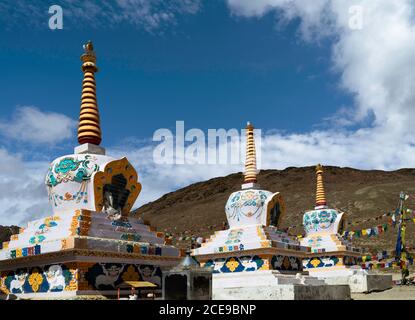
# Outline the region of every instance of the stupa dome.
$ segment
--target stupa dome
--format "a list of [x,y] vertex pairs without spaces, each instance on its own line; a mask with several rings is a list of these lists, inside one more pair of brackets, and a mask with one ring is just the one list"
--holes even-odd
[[229,226],[230,228],[234,228],[247,225],[262,225],[267,226],[271,225],[278,226],[282,214],[285,210],[284,205],[284,201],[279,193],[274,193],[265,190],[261,190],[257,182],[257,178],[256,151],[254,135],[254,127],[249,121],[246,128],[246,156],[244,178],[244,183],[242,186],[242,190],[232,193],[227,202],[225,209]]
[[52,205],[55,214],[70,210],[81,210],[102,211],[104,204],[104,194],[106,190],[112,191],[114,195],[118,200],[120,208],[124,211],[129,212],[141,190],[141,185],[137,182],[138,178],[136,171],[126,158],[119,160],[104,155],[94,154],[74,154],[61,157],[52,162],[48,170],[45,181],[48,190],[49,200]]
[[315,233],[327,233],[334,234],[338,233],[339,227],[342,221],[344,213],[340,213],[334,209],[320,209],[308,211],[304,214],[303,219],[303,223],[307,236]]
[[319,234],[336,234],[341,232],[344,226],[346,217],[344,213],[340,213],[335,209],[330,209],[327,205],[323,181],[323,168],[319,163],[316,167],[316,179],[317,183],[316,190],[316,204],[315,209],[305,212],[303,216],[303,225],[305,229],[306,235]]
[[253,225],[257,224],[264,225],[277,225],[279,220],[279,216],[282,210],[282,199],[279,193],[274,194],[274,193],[264,190],[254,189],[249,189],[247,190],[242,190],[232,193],[228,200],[225,208],[228,222],[230,228],[246,225]]

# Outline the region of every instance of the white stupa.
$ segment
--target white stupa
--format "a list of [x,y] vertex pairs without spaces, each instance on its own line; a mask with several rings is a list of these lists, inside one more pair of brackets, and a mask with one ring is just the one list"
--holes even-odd
[[343,232],[346,222],[346,218],[345,214],[338,211],[327,206],[323,181],[323,169],[321,165],[317,165],[316,170],[317,189],[316,190],[316,205],[314,210],[305,212],[303,219],[303,223],[306,234],[301,241],[302,245],[311,247],[311,254],[309,258],[303,260],[303,266],[311,275],[322,279],[331,284],[348,284],[354,293],[386,290],[392,287],[392,277],[389,275],[376,274],[370,271],[364,270],[360,267],[360,263],[362,254],[362,250],[353,246],[339,235]]
[[278,229],[285,212],[285,205],[280,193],[274,193],[261,189],[257,183],[257,172],[254,133],[254,128],[249,122],[246,129],[247,135],[247,147],[244,183],[241,190],[231,194],[226,205],[226,214],[229,226],[228,230],[218,231],[205,243],[199,248],[194,250],[193,254],[204,267],[213,268],[213,299],[244,299],[248,300],[275,299],[350,299],[350,291],[348,286],[333,286],[325,285],[324,281],[309,276],[303,269],[303,259],[307,257],[310,251],[309,247],[301,245],[297,239],[283,232]]
[[129,281],[149,281],[160,287],[162,278],[161,267],[175,266],[180,260],[180,250],[165,243],[164,235],[143,224],[140,219],[128,216],[142,188],[136,171],[133,166],[126,158],[116,159],[105,155],[105,151],[101,146],[101,128],[96,96],[95,72],[97,72],[95,53],[91,42],[85,45],[85,52],[82,56],[82,69],[84,73],[78,139],[80,146],[75,149],[75,153],[61,157],[53,161],[48,169],[45,181],[54,215],[32,221],[8,242],[4,242],[0,254],[0,292],[28,298],[73,297],[94,294],[115,295],[120,286]]

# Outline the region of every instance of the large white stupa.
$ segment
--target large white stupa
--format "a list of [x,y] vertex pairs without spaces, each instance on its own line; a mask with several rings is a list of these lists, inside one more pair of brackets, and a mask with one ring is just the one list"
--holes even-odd
[[85,51],[81,58],[84,75],[78,136],[80,146],[75,149],[75,153],[55,159],[48,169],[45,181],[54,215],[32,221],[8,242],[4,243],[0,252],[0,292],[28,298],[73,297],[81,295],[100,294],[108,295],[115,294],[120,286],[127,281],[148,281],[161,287],[161,267],[175,266],[180,260],[180,250],[165,243],[164,235],[143,224],[140,219],[128,216],[142,188],[136,171],[127,158],[117,159],[105,155],[105,151],[101,146],[101,128],[96,96],[95,74],[98,70],[92,43],[88,42],[84,47]]

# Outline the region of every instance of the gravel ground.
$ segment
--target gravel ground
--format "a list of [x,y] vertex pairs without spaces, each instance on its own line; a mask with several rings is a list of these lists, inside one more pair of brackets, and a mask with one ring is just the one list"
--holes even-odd
[[415,300],[415,285],[411,285],[409,286],[394,286],[392,289],[381,292],[375,292],[368,294],[352,294],[352,299],[357,300]]

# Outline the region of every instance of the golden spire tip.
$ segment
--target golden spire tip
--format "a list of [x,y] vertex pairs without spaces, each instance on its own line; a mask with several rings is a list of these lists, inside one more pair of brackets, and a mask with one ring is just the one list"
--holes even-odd
[[246,131],[246,157],[244,177],[244,184],[251,183],[257,183],[257,172],[256,157],[256,153],[254,133],[254,128],[250,121],[249,123],[248,121]]
[[323,168],[321,164],[318,164],[316,167],[317,184],[316,189],[316,207],[326,206],[327,202],[326,201],[324,186],[323,181]]
[[83,46],[84,52],[81,57],[82,65],[82,69],[84,76],[82,88],[81,103],[80,118],[78,132],[78,141],[81,145],[83,144],[90,143],[96,145],[100,145],[102,138],[100,123],[100,117],[97,103],[96,90],[95,73],[99,70],[96,66],[96,57],[92,41],[89,41]]

